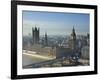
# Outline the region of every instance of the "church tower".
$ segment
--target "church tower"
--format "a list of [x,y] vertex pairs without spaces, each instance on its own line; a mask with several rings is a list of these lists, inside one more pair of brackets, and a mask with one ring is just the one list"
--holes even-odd
[[71,35],[71,46],[72,44],[71,48],[74,49],[75,49],[76,43],[76,35],[74,27],[73,27]]
[[32,28],[32,34],[33,40],[33,44],[38,44],[39,42],[39,27],[38,29],[35,25],[35,28]]

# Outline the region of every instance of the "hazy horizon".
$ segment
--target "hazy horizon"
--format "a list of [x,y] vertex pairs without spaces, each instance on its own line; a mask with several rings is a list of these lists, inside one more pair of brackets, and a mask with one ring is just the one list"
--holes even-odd
[[77,35],[81,34],[79,35],[84,35],[88,33],[89,33],[89,20],[90,22],[89,18],[89,14],[75,13],[67,13],[55,12],[57,13],[53,12],[43,12],[27,11],[23,11],[23,35],[27,35],[32,34],[32,27],[33,27],[37,26],[35,27],[40,28],[40,35],[44,35],[45,33],[45,32],[49,35],[70,35],[72,31],[74,25],[74,27]]

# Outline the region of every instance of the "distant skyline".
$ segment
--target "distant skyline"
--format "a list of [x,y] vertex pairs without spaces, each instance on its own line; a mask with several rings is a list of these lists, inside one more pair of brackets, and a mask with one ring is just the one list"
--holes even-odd
[[90,19],[89,16],[90,18],[89,14],[77,13],[69,13],[53,12],[43,12],[27,11],[23,11],[23,35],[33,34],[32,33],[32,27],[36,27],[35,26],[39,28],[40,28],[40,35],[44,35],[45,33],[45,32],[49,35],[70,35],[72,31],[73,26],[74,26],[76,33],[77,34],[81,34],[85,35],[85,34],[89,33],[90,20],[88,19]]

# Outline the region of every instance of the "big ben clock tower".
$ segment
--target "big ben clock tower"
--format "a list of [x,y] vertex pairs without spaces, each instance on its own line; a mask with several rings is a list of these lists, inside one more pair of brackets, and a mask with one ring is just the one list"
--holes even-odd
[[76,35],[74,27],[73,27],[71,35],[71,39],[72,43],[71,42],[72,46],[72,49],[75,49],[76,41]]

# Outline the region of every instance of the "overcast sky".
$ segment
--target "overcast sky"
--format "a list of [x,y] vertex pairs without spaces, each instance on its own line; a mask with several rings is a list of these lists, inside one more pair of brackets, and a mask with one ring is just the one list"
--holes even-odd
[[40,28],[40,35],[44,35],[46,31],[48,35],[67,35],[71,34],[73,26],[74,26],[75,30],[76,30],[76,34],[85,34],[89,33],[89,25],[90,21],[89,18],[89,14],[75,13],[67,13],[55,12],[57,13],[53,12],[43,12],[27,11],[23,11],[23,35],[28,35],[30,33],[31,35],[32,31],[32,27],[35,27],[35,25]]

